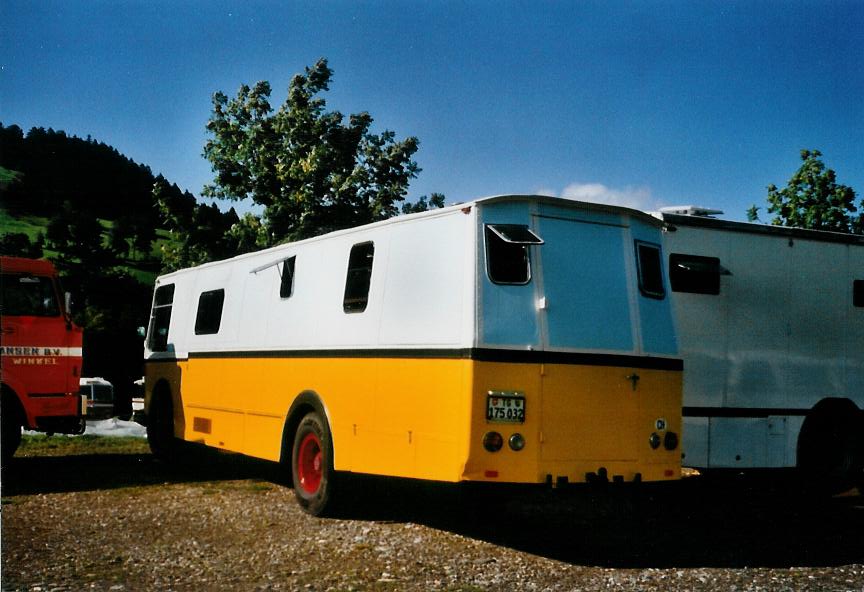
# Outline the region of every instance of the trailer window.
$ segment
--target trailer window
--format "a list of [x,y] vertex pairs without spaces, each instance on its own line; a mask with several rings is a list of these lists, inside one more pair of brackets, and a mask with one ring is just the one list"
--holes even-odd
[[662,265],[659,245],[635,240],[639,288],[641,293],[649,298],[662,299],[665,297],[665,290],[663,282]]
[[281,271],[280,296],[282,299],[286,299],[292,296],[293,292],[295,262],[296,256],[293,256],[282,263]]
[[864,280],[853,280],[853,305],[856,307],[864,307]]
[[163,352],[167,350],[167,344],[175,284],[167,284],[156,288],[154,296],[154,301],[148,333],[148,347],[151,351],[158,352]]
[[51,277],[13,274],[3,274],[2,281],[2,300],[0,306],[4,315],[18,316],[55,317],[61,313]]
[[221,323],[221,319],[224,301],[224,289],[220,289],[210,291],[202,292],[199,298],[195,327],[195,334],[199,335],[214,334],[218,333]]
[[682,292],[711,295],[718,295],[720,291],[720,278],[722,271],[719,258],[673,253],[669,259],[669,273],[671,288],[674,292]]
[[343,301],[343,309],[345,313],[359,313],[365,311],[367,306],[370,287],[374,254],[374,243],[367,242],[354,245],[350,252]]
[[523,285],[530,282],[531,277],[529,245],[543,245],[543,240],[529,229],[526,225],[502,224],[490,224],[485,227],[487,274],[492,282],[498,284],[510,284]]

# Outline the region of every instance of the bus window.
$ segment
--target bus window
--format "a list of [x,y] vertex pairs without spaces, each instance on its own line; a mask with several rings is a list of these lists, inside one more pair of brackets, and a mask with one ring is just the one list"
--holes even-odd
[[150,325],[148,332],[148,346],[151,351],[159,352],[163,352],[167,350],[167,341],[173,302],[174,288],[174,284],[169,284],[158,287],[155,291],[153,310]]
[[660,252],[660,247],[657,245],[640,241],[635,241],[636,249],[639,287],[641,293],[647,297],[657,299],[663,299],[665,296],[665,291],[663,283],[662,268]]
[[374,243],[368,242],[354,245],[350,253],[343,302],[343,309],[345,313],[359,313],[365,311],[368,301],[368,296],[370,287],[374,254]]
[[292,256],[284,261],[281,268],[280,298],[286,299],[292,296],[293,292],[295,262],[296,256]]
[[497,284],[510,284],[523,285],[529,283],[531,278],[529,245],[543,245],[543,240],[535,234],[525,225],[505,224],[489,224],[485,228],[487,271],[490,280]]
[[220,289],[200,293],[195,326],[195,334],[199,335],[214,334],[218,333],[221,323],[221,317],[224,300],[224,289]]

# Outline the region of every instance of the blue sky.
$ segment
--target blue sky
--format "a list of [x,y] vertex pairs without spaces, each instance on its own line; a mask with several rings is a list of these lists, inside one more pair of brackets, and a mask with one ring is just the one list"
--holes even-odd
[[423,170],[411,185],[410,198],[438,191],[454,202],[497,193],[542,193],[621,203],[644,208],[691,203],[725,210],[729,219],[742,219],[750,204],[764,205],[767,183],[784,185],[799,165],[800,148],[818,148],[841,182],[864,194],[864,2],[513,2],[503,1],[357,2],[81,1],[43,2],[4,0],[0,5],[0,120],[5,125],[50,127],[105,142],[197,195],[212,173],[201,155],[213,91],[234,94],[241,83],[270,80],[274,106],[282,103],[291,76],[324,56],[335,72],[327,107],[346,113],[370,111],[378,127],[421,139],[416,159]]

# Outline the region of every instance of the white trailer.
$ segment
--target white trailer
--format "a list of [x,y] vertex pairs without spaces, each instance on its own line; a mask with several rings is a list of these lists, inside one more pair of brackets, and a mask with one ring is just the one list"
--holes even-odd
[[742,469],[798,467],[810,478],[835,490],[863,482],[864,450],[864,304],[864,236],[725,221],[709,217],[722,212],[686,207],[665,209],[656,215],[668,224],[665,242],[681,354],[684,359],[684,465],[701,469]]

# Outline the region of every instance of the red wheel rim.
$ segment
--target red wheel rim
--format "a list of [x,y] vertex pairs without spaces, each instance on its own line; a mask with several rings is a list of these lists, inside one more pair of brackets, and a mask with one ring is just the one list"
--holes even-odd
[[304,492],[311,494],[315,494],[319,489],[323,474],[322,467],[322,453],[320,441],[318,437],[315,433],[309,433],[302,440],[299,447],[297,462],[298,481],[301,488]]

